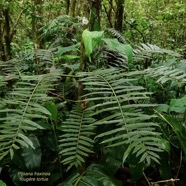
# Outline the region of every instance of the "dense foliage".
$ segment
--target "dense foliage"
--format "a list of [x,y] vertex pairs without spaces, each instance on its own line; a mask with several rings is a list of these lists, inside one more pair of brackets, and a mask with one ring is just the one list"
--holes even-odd
[[0,185],[31,185],[36,184],[65,186],[78,185],[100,186],[141,185],[186,185],[186,161],[186,64],[184,43],[185,39],[185,27],[183,23],[185,12],[182,1],[147,1],[125,1],[121,0],[111,1],[91,1],[89,7],[86,0],[46,1],[5,1],[1,0],[0,7],[0,99]]

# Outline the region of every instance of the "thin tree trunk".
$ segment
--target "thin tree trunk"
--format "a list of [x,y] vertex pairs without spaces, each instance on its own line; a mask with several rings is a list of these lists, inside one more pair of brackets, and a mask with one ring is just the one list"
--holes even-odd
[[10,20],[9,11],[6,7],[3,12],[5,20],[5,33],[4,37],[6,49],[6,60],[12,59],[11,58],[11,45],[10,30]]
[[115,25],[115,29],[121,32],[122,32],[123,27],[123,23],[124,9],[124,0],[118,0],[116,1],[117,7],[116,14]]
[[70,9],[70,0],[66,0],[66,13],[68,16]]
[[42,40],[38,40],[38,31],[41,26],[42,26],[41,23],[42,21],[37,18],[39,14],[39,17],[42,17],[42,11],[41,6],[43,3],[43,1],[41,0],[33,0],[34,7],[33,11],[34,15],[32,17],[32,35],[34,44],[34,48],[36,49],[39,48],[43,48],[43,44]]
[[2,10],[0,10],[0,59],[1,61],[5,61],[6,60],[5,55],[4,47],[3,40],[3,19]]
[[100,17],[101,9],[101,0],[94,0],[96,1],[92,1],[90,13],[90,30],[97,30],[97,31],[101,29],[100,23],[101,21],[101,15]]
[[75,17],[76,13],[76,6],[77,0],[71,0],[70,3],[70,14],[69,12],[70,16]]
[[110,28],[113,28],[113,18],[112,13],[113,15],[113,1],[111,0],[109,0],[108,4],[109,2],[109,6],[108,10],[105,4],[103,4],[103,5],[107,18],[109,25]]

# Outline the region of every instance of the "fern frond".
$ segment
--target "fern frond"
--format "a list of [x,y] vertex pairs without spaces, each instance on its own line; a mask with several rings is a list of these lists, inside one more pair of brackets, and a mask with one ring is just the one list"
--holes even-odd
[[0,76],[0,88],[5,86],[7,83],[7,77],[6,80],[4,76]]
[[41,129],[42,127],[35,122],[34,119],[39,118],[47,119],[50,114],[48,110],[47,110],[42,106],[43,102],[48,101],[46,100],[52,99],[47,95],[48,91],[52,90],[59,76],[59,72],[55,70],[55,72],[42,75],[28,75],[30,76],[20,74],[19,80],[14,86],[13,90],[10,90],[2,101],[3,108],[0,109],[0,113],[4,113],[5,117],[0,118],[0,160],[10,153],[12,159],[14,153],[14,149],[19,149],[21,145],[27,147],[30,146],[34,148],[31,140],[27,136],[28,133],[38,128]]
[[35,53],[37,59],[38,59],[44,63],[52,64],[54,56],[53,58],[53,54],[51,50],[37,49]]
[[114,38],[118,39],[118,41],[124,44],[126,44],[126,41],[123,35],[113,28],[107,28],[106,30],[105,28],[105,33],[107,33],[114,37]]
[[67,164],[69,165],[68,168],[69,169],[73,166],[79,167],[84,161],[84,158],[88,156],[89,153],[92,153],[93,141],[90,137],[94,134],[93,132],[95,127],[91,124],[95,121],[91,116],[93,111],[87,111],[82,109],[80,104],[77,104],[70,113],[69,117],[66,121],[62,123],[61,127],[64,134],[61,135],[59,140],[59,144],[60,154],[62,154],[63,158],[62,163],[66,165]]
[[[50,67],[54,65],[54,55],[52,51],[53,50],[47,49],[48,50],[44,49],[38,49],[34,51],[35,58],[36,62],[37,62],[36,67],[35,69],[39,69],[40,70],[40,74],[46,72],[46,70],[50,68]],[[45,72],[42,72],[43,70]],[[42,68],[42,71],[41,70]]]
[[93,60],[97,61],[96,62],[97,68],[104,67],[116,67],[118,68],[127,70],[128,68],[128,60],[127,56],[123,55],[125,54],[120,53],[117,51],[111,50],[105,47],[102,47],[104,48],[100,48],[96,53],[95,52],[93,56]]
[[175,57],[180,57],[182,56],[178,53],[171,51],[172,50],[163,49],[155,45],[150,44],[146,44],[142,43],[141,45],[136,47],[137,48],[133,50],[134,55],[134,59],[136,60],[140,59],[149,58],[153,55],[151,54],[165,54]]
[[87,93],[81,97],[87,102],[92,102],[96,103],[87,109],[87,111],[95,110],[91,116],[98,119],[94,124],[95,126],[106,125],[113,125],[112,129],[99,134],[96,138],[99,138],[103,144],[107,144],[108,147],[111,147],[121,145],[127,145],[129,150],[126,151],[125,158],[131,153],[135,153],[139,156],[141,156],[141,161],[146,160],[149,164],[151,160],[158,162],[159,157],[157,152],[161,151],[160,138],[159,139],[160,134],[156,130],[160,126],[157,124],[150,121],[156,116],[146,114],[142,112],[143,107],[152,107],[153,105],[147,103],[150,93],[145,91],[143,87],[135,85],[137,80],[133,78],[136,72],[127,73],[117,69],[111,68],[113,69],[97,70],[92,72],[88,72],[80,73],[81,78],[81,82],[85,87],[84,89]]
[[0,60],[0,74],[9,77],[7,76],[11,77],[9,76],[13,77],[14,75],[18,75],[19,73],[20,72],[26,69],[27,69],[27,65],[22,62],[24,61],[16,59],[13,59],[5,62],[1,62]]
[[181,85],[185,85],[186,83],[186,71],[181,68],[175,68],[163,66],[158,66],[160,67],[153,68],[149,68],[146,70],[145,71],[146,74],[151,76],[152,77],[157,78],[157,81],[155,82],[163,84],[167,82],[167,81],[171,81],[177,84]]

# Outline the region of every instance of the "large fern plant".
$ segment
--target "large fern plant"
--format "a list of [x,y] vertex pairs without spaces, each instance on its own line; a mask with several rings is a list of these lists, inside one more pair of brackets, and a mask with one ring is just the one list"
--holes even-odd
[[[0,112],[1,116],[0,121],[0,160],[10,153],[11,158],[13,157],[15,148],[16,150],[23,146],[26,147],[30,146],[34,148],[32,141],[28,138],[28,134],[32,131],[43,128],[34,120],[38,118],[48,119],[47,118],[51,113],[41,105],[45,102],[52,98],[48,97],[48,92],[52,90],[59,76],[59,72],[57,71],[44,74],[40,75],[27,75],[23,74],[19,71],[17,67],[13,67],[9,69],[12,73],[12,74],[5,73],[5,75],[1,76],[0,83],[0,87],[2,87],[6,84],[9,84],[9,89],[6,93],[1,100],[0,107]],[[1,65],[2,71],[5,67],[8,69],[6,65]],[[15,68],[17,69],[17,74],[15,69]],[[13,75],[13,71],[16,73]],[[11,79],[9,76],[13,76]],[[12,82],[12,87],[10,86]]]
[[95,140],[98,141],[106,147],[125,146],[125,152],[123,152],[123,163],[131,153],[134,153],[140,157],[140,162],[145,161],[149,164],[152,160],[158,163],[159,157],[158,153],[162,151],[161,134],[157,130],[159,127],[158,123],[152,122],[155,115],[145,114],[142,109],[145,107],[149,108],[155,106],[148,103],[149,96],[151,93],[145,91],[143,87],[137,85],[135,77],[138,73],[134,72],[128,73],[122,71],[115,68],[110,69],[101,69],[91,72],[82,72],[78,74],[80,81],[84,87],[85,94],[81,97],[82,101],[82,105],[86,103],[86,108],[76,108],[71,112],[70,117],[62,125],[64,134],[61,137],[60,141],[61,155],[66,158],[62,161],[66,164],[70,164],[69,168],[74,165],[79,166],[83,162],[85,157],[90,153],[93,145],[92,136],[94,131],[94,127],[100,128],[100,126],[107,128],[109,128],[95,135]]

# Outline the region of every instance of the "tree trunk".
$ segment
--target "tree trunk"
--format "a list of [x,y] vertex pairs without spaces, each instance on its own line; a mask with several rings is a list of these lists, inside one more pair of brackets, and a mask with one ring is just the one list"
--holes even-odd
[[0,10],[0,59],[1,61],[5,61],[6,60],[5,55],[4,47],[3,40],[3,19],[2,10]]
[[70,7],[70,0],[66,0],[66,14],[69,15]]
[[113,0],[109,0],[108,4],[109,2],[109,6],[108,10],[105,4],[103,4],[103,5],[107,18],[109,25],[108,27],[113,28],[113,15],[112,17],[113,13],[113,9],[114,11],[113,4]]
[[4,9],[3,13],[5,20],[5,33],[4,37],[6,49],[6,60],[12,59],[11,58],[11,45],[10,30],[10,20],[9,11],[6,7],[6,9]]
[[[43,48],[43,44],[42,40],[39,40],[38,37],[38,32],[39,28],[43,25],[41,24],[42,22],[41,18],[42,16],[42,11],[41,6],[43,3],[43,1],[41,0],[33,0],[34,8],[33,6],[32,19],[32,35],[34,44],[34,48],[36,49],[39,48]],[[40,18],[40,19],[38,18],[39,16]]]
[[[10,18],[9,9],[6,7],[1,7],[0,12],[1,13],[0,16],[0,60],[5,61],[6,61],[12,58],[11,44],[13,36],[11,33],[10,22],[11,19]],[[8,2],[10,2],[9,0]]]
[[100,24],[101,20],[101,15],[100,17],[101,9],[101,0],[95,0],[93,1],[92,1],[90,13],[90,30],[93,31],[93,30],[95,31],[99,31],[101,28]]
[[70,16],[75,17],[76,15],[76,6],[77,0],[71,0],[70,3],[70,14],[69,12]]
[[124,0],[116,0],[117,8],[116,12],[115,25],[115,29],[121,32],[122,32],[123,24],[124,9]]

